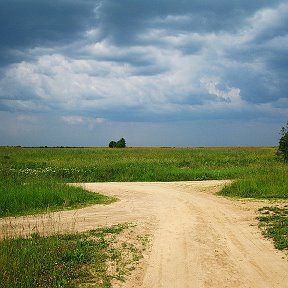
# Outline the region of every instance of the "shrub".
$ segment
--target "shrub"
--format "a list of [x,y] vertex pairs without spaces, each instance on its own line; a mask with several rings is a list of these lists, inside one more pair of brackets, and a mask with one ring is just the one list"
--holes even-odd
[[284,160],[284,161],[288,162],[288,123],[287,121],[286,127],[282,127],[281,132],[281,137],[279,141],[278,152],[278,154],[282,156]]

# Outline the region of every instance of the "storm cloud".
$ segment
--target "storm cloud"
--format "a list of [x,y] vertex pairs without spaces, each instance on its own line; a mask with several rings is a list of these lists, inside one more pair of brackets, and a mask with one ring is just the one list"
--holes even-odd
[[[35,1],[5,0],[0,2],[0,123],[11,123],[1,127],[1,145],[40,145],[41,132],[51,135],[49,145],[105,145],[113,133],[131,140],[130,145],[174,145],[179,146],[202,145],[237,145],[230,137],[235,129],[239,131],[238,145],[275,145],[277,141],[277,132],[287,120],[288,110],[287,82],[288,70],[288,1],[279,1],[173,1],[107,0],[99,1],[85,0]],[[216,128],[219,132],[220,140],[211,132]],[[78,131],[81,139],[76,137],[72,130]],[[201,135],[204,131],[212,137]],[[179,138],[175,142],[175,132]],[[142,133],[150,136],[143,138]],[[183,137],[177,132],[182,131]]]

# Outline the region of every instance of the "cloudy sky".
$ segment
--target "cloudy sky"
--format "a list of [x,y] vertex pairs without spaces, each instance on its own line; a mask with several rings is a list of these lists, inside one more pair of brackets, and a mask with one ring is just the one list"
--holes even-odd
[[126,139],[128,146],[254,146],[277,145],[281,128],[288,120],[288,0],[265,1],[261,0],[100,0],[0,0],[0,145],[46,146],[107,146],[110,140]]

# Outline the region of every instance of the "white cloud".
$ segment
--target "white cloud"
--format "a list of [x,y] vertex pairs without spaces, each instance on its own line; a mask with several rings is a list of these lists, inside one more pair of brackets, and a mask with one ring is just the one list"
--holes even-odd
[[[141,69],[145,71],[145,66],[137,66],[132,63],[92,59],[91,58],[80,60],[57,54],[39,56],[36,62],[24,62],[11,66],[6,73],[6,77],[1,80],[5,88],[5,82],[14,82],[14,85],[1,93],[10,95],[24,92],[33,96],[38,104],[34,104],[34,100],[26,101],[9,99],[10,106],[21,107],[25,110],[25,104],[31,107],[35,106],[41,108],[38,102],[65,111],[77,110],[82,111],[113,110],[119,107],[141,107],[142,111],[149,113],[156,113],[165,111],[168,113],[187,110],[187,100],[193,106],[194,98],[198,99],[200,94],[215,95],[215,102],[222,100],[231,105],[242,105],[239,88],[230,87],[225,93],[217,88],[218,82],[207,82],[204,86],[201,80],[206,74],[222,72],[218,66],[218,59],[211,59],[215,56],[205,51],[199,55],[185,55],[173,47],[169,47],[164,51],[159,47],[133,47],[127,50],[154,60],[154,67],[163,67],[160,71],[154,75],[141,74]],[[81,118],[63,118],[66,123],[75,124],[86,122]],[[108,47],[107,43],[103,43],[103,51],[112,57],[114,48]],[[210,108],[208,102],[203,99],[201,109]],[[216,49],[221,49],[221,36],[215,44]],[[127,55],[128,52],[123,49],[119,48],[118,55]],[[213,42],[214,36],[208,35],[205,41]]]
[[[242,106],[245,102],[241,99],[240,90],[239,88],[231,87],[226,86],[228,85],[223,85],[220,80],[215,80],[203,79],[202,82],[205,86],[209,94],[215,96],[216,96],[218,102],[224,102],[230,104],[230,103],[235,106]],[[223,86],[222,90],[221,88],[220,90],[219,86]]]
[[[230,69],[238,70],[241,75],[247,71],[251,71],[256,75],[263,72],[266,64],[257,57],[250,62],[240,59],[229,57],[229,53],[246,48],[247,43],[253,39],[264,29],[279,22],[281,12],[279,7],[275,9],[265,9],[258,12],[246,21],[245,27],[241,27],[235,32],[201,32],[175,31],[158,27],[157,23],[173,25],[173,23],[185,23],[189,21],[189,15],[177,15],[160,18],[154,21],[156,26],[142,31],[138,38],[140,44],[127,47],[117,46],[107,39],[100,41],[95,40],[100,34],[99,28],[89,28],[85,33],[84,37],[87,41],[79,42],[79,56],[69,55],[69,46],[55,51],[39,47],[28,51],[32,60],[14,64],[7,69],[4,76],[0,81],[0,96],[7,97],[1,102],[7,107],[22,110],[39,110],[56,109],[60,111],[65,111],[64,115],[78,111],[82,114],[94,112],[101,115],[98,111],[102,111],[105,118],[105,111],[110,111],[110,115],[119,108],[139,108],[143,114],[179,113],[180,118],[183,111],[221,109],[241,108],[252,105],[242,99],[242,91],[241,86],[229,84],[229,79],[225,79],[229,73]],[[78,116],[66,116],[61,119],[66,123],[95,125],[100,124],[102,117],[89,122],[87,118]],[[277,83],[268,85],[270,81],[262,83],[267,91],[275,88]],[[281,36],[282,42],[287,44],[287,37]],[[274,40],[270,40],[270,47],[277,45]],[[28,101],[18,98],[28,97]],[[74,42],[71,47],[77,46]],[[273,74],[269,79],[274,78]]]
[[[251,30],[248,32],[255,37],[256,36],[261,36],[266,33],[274,29],[281,28],[282,26],[287,24],[288,3],[283,3],[281,4],[275,8],[270,8],[262,9],[256,12],[252,17],[248,19],[248,26],[249,24]],[[268,36],[276,36],[270,33],[271,34],[268,33]]]
[[73,115],[74,116],[62,116],[62,121],[67,124],[72,125],[87,125],[91,128],[92,128],[96,125],[100,125],[104,123],[106,119],[98,117],[94,118],[90,117],[77,116]]
[[63,116],[62,119],[65,123],[73,125],[78,124],[83,124],[84,122],[84,118],[80,116]]

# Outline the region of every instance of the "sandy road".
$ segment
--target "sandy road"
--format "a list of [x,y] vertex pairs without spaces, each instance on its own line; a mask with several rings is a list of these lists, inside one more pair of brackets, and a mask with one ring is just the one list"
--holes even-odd
[[164,288],[213,287],[250,287],[257,288],[288,287],[288,262],[284,254],[275,250],[271,242],[263,238],[256,224],[255,211],[257,204],[241,201],[234,201],[212,195],[228,182],[222,181],[204,181],[202,182],[145,183],[99,183],[79,184],[87,189],[118,197],[120,201],[107,206],[93,206],[74,211],[67,211],[41,217],[23,217],[18,219],[0,220],[0,230],[9,230],[9,224],[13,229],[14,233],[28,230],[25,225],[29,225],[30,229],[42,223],[48,229],[50,219],[59,219],[58,223],[61,230],[71,226],[75,229],[81,231],[91,229],[98,225],[108,225],[126,222],[131,222],[148,225],[153,238],[150,254],[144,269],[134,272],[137,274],[120,287]]

